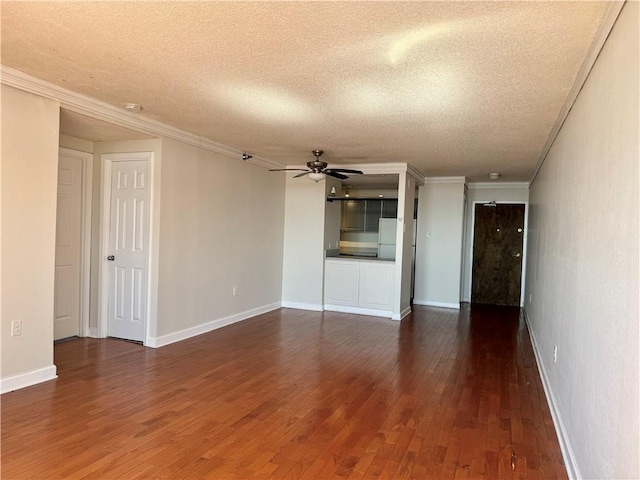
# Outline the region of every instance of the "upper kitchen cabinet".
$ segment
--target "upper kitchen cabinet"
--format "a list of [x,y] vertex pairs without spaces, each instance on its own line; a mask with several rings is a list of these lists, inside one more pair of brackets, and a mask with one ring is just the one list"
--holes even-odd
[[382,200],[365,200],[365,232],[378,232],[378,226],[382,211]]
[[364,201],[358,200],[348,200],[342,202],[341,217],[341,231],[350,232],[360,232],[364,231],[365,225],[365,213],[366,209]]
[[343,182],[340,198],[341,202],[341,232],[378,233],[380,218],[396,218],[398,205],[398,186],[399,176],[395,174],[367,174],[351,176],[347,181]]
[[341,231],[346,232],[378,232],[379,218],[397,218],[397,199],[385,199],[381,200],[373,199],[352,199],[342,201],[341,218]]
[[381,218],[397,218],[397,213],[398,203],[397,199],[386,199],[382,201],[382,209]]

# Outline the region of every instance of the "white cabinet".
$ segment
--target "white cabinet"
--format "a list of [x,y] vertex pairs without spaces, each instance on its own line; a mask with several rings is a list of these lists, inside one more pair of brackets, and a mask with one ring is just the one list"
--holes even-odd
[[395,263],[379,262],[360,262],[360,282],[359,301],[358,306],[365,308],[388,311],[392,310],[394,286],[393,284]]
[[325,289],[324,302],[326,310],[391,317],[393,308],[395,263],[388,261],[364,260],[339,258],[341,259],[327,259],[325,263]]
[[355,261],[331,261],[327,260],[325,270],[325,296],[324,303],[348,306],[357,306],[359,294],[359,262]]

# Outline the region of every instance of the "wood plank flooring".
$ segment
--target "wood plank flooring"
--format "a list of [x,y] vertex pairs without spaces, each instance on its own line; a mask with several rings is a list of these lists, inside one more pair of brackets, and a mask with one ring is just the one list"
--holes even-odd
[[297,478],[390,479],[430,479],[567,478],[527,331],[518,309],[506,307],[467,307],[459,311],[414,306],[414,313],[401,322],[362,316],[282,309],[157,350],[114,339],[77,339],[54,346],[59,379],[2,396],[2,478],[182,479],[189,478],[293,479]]

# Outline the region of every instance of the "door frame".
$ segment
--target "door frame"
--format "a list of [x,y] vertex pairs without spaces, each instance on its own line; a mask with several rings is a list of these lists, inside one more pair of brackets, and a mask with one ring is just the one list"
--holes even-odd
[[81,232],[80,245],[80,259],[79,269],[80,275],[79,282],[80,288],[79,297],[79,321],[78,330],[79,336],[85,337],[90,336],[90,309],[91,287],[90,283],[91,247],[92,193],[93,165],[93,154],[63,147],[59,147],[58,152],[58,156],[65,156],[77,159],[81,161],[82,180],[81,195],[81,209],[80,228]]
[[159,226],[156,217],[156,199],[159,195],[158,176],[155,175],[155,163],[154,152],[142,152],[101,154],[101,180],[99,242],[98,271],[98,314],[96,331],[98,338],[107,338],[108,331],[109,270],[106,263],[107,251],[109,243],[110,211],[112,178],[112,170],[114,162],[137,161],[147,161],[149,180],[148,241],[148,248],[145,268],[147,273],[146,298],[146,315],[143,345],[148,346],[153,346],[152,336],[156,329],[156,324],[158,273],[158,242]]
[[[526,269],[527,249],[528,227],[528,221],[529,201],[512,201],[504,200],[502,201],[495,201],[496,204],[503,204],[524,205],[524,221],[523,252],[522,257],[521,280],[520,303],[521,309],[525,304],[525,289]],[[470,237],[470,253],[468,265],[469,271],[469,280],[467,285],[469,293],[469,301],[471,301],[473,274],[473,251],[475,232],[475,209],[477,204],[485,204],[490,202],[493,200],[482,200],[484,201],[473,200],[471,212],[472,217]]]

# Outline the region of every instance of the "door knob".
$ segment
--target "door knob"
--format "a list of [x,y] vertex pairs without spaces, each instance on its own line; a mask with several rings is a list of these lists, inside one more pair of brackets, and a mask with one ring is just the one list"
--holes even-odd
[[513,256],[517,258],[518,258],[522,255],[519,253],[515,253]]
[[115,256],[113,255],[109,255],[107,258],[108,261],[113,261],[115,260]]

